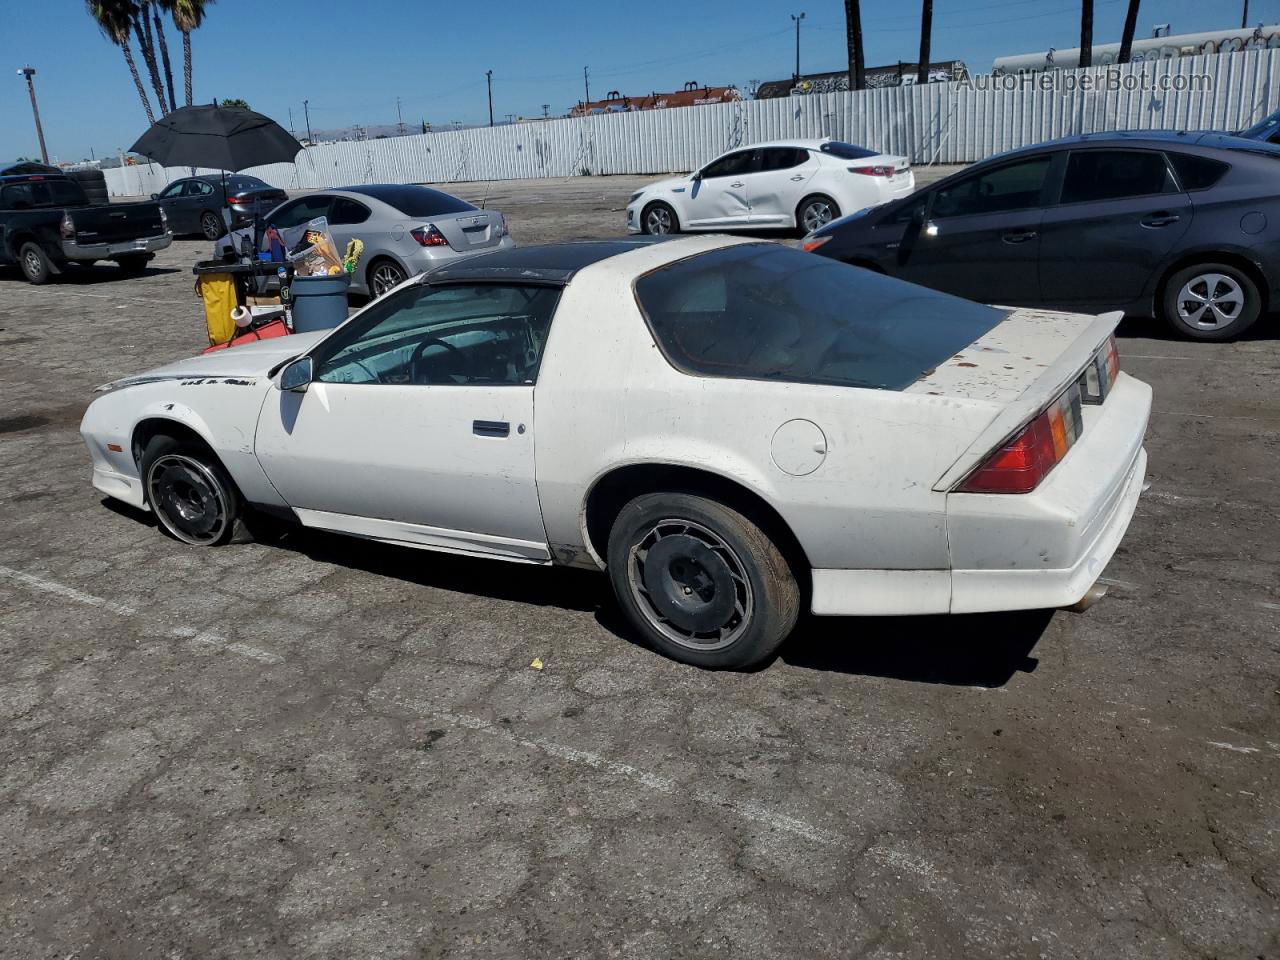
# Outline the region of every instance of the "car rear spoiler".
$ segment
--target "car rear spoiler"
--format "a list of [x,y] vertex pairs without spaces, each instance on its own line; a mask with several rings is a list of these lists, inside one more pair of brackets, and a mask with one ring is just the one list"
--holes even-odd
[[1033,419],[1079,376],[1093,356],[1117,327],[1123,316],[1123,312],[1115,311],[1097,316],[1080,334],[1017,399],[1006,405],[932,487],[933,491],[944,492],[951,490],[988,456]]

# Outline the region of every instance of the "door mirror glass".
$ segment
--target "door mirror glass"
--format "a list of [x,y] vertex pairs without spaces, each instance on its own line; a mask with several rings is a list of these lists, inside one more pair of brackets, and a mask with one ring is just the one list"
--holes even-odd
[[288,364],[281,372],[279,383],[281,391],[304,392],[313,379],[313,362],[311,356],[303,356]]
[[154,201],[155,200],[159,199],[159,194],[155,193],[151,193],[150,195],[150,199]]

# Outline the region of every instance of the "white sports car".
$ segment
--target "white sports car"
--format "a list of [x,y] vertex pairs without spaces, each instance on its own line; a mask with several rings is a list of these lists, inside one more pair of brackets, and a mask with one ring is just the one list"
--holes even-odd
[[656,182],[631,195],[627,208],[628,232],[654,234],[734,228],[801,228],[810,233],[837,218],[911,194],[916,186],[908,158],[827,139],[817,140],[792,140],[758,144],[725,153],[693,173]]
[[649,643],[672,657],[708,667],[738,667],[766,659],[788,635],[804,605],[819,615],[907,615],[1057,607],[1078,604],[1090,591],[1126,530],[1143,484],[1150,389],[1119,370],[1112,332],[1119,314],[1098,317],[982,306],[765,241],[693,236],[660,243],[639,239],[519,248],[458,261],[406,282],[332,331],[287,337],[198,357],[106,385],[82,420],[97,490],[156,514],[166,531],[192,546],[226,543],[244,512],[256,508],[290,516],[308,527],[453,553],[607,570],[622,609]]

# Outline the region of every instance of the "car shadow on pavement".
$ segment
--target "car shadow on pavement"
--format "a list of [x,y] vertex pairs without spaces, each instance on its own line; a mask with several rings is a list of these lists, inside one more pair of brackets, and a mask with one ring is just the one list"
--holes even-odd
[[834,672],[874,676],[924,683],[991,688],[1003,686],[1016,674],[1034,672],[1039,661],[1029,655],[1053,617],[1051,609],[1007,613],[902,617],[835,618],[803,617],[789,641],[780,649],[780,659],[791,666]]

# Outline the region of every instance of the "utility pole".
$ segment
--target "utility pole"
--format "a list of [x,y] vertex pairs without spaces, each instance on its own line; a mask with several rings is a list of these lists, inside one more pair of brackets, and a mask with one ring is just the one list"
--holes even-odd
[[404,136],[406,133],[406,128],[402,118],[401,107],[401,99],[398,95],[396,99],[398,122],[398,131],[400,136]]
[[309,144],[314,144],[309,118],[309,100],[304,99],[303,102],[307,128],[307,137]]
[[542,104],[543,115],[544,119],[549,118],[549,104]]
[[24,76],[27,82],[42,159],[43,163],[48,164],[48,157],[33,81],[36,70],[28,65],[17,70],[18,74]]
[[492,84],[491,80],[493,71],[491,69],[486,71],[486,76],[488,91],[489,126],[493,128],[494,124],[492,96]]
[[296,135],[294,132],[294,124],[293,119],[292,108],[290,107],[288,108],[289,118],[289,124],[290,134],[296,137]]
[[585,111],[586,104],[590,103],[589,83],[588,76],[588,67],[584,66],[583,70],[584,78],[584,86],[585,92],[584,109]]
[[1243,9],[1241,25],[1242,30],[1247,28],[1248,24],[1248,20],[1249,0],[1243,0]]
[[1081,29],[1079,67],[1084,68],[1090,67],[1092,63],[1093,11],[1094,7],[1093,0],[1082,0],[1081,13]]
[[791,17],[795,24],[796,35],[795,40],[795,70],[793,76],[793,83],[798,83],[800,76],[800,22],[805,18],[806,14],[802,11],[798,16],[793,14]]
[[931,31],[933,7],[933,0],[922,0],[921,37],[917,77],[917,84],[927,84],[929,80],[929,68],[931,56]]

